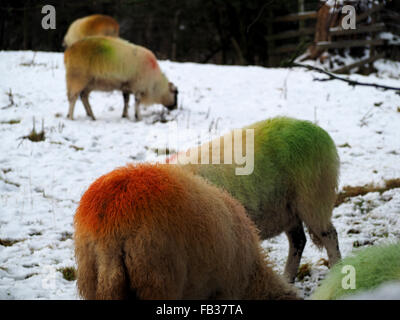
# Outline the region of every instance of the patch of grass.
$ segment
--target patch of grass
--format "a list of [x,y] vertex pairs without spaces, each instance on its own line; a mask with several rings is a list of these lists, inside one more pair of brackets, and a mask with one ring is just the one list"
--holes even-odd
[[335,204],[335,208],[336,207],[345,202],[350,198],[358,196],[362,196],[368,193],[373,192],[378,192],[381,194],[386,191],[396,188],[400,188],[400,177],[395,179],[385,180],[385,185],[382,187],[376,186],[372,184],[368,184],[363,186],[344,186],[342,191],[337,195],[337,199]]
[[72,281],[76,280],[76,269],[73,267],[64,267],[56,270],[62,273],[64,279],[68,281]]
[[347,234],[360,234],[360,231],[356,229],[349,229],[347,232]]
[[145,147],[146,150],[150,150],[155,153],[159,156],[164,155],[169,155],[169,156],[174,154],[177,153],[176,151],[172,149],[172,150],[168,148],[150,148],[146,146]]
[[0,180],[7,184],[9,184],[19,188],[20,186],[20,184],[15,182],[13,182],[7,179],[4,179],[4,178],[0,176]]
[[385,184],[386,188],[390,189],[399,188],[400,188],[400,178],[395,178],[397,179],[393,179],[385,180]]
[[0,245],[6,247],[7,247],[14,245],[16,243],[23,241],[24,240],[12,239],[0,239]]
[[305,277],[310,276],[311,276],[311,264],[309,263],[304,263],[306,264],[302,264],[299,268],[297,275],[298,280],[303,281]]
[[25,264],[21,266],[25,267],[23,268],[28,268],[39,267],[39,264],[35,263],[34,263],[30,265]]
[[374,104],[375,107],[379,107],[384,103],[382,102],[377,102],[375,103]]
[[400,107],[397,107],[397,112],[399,112],[400,114]]
[[19,124],[21,121],[21,119],[10,119],[12,120],[5,121],[1,121],[0,124],[11,124],[9,125]]
[[317,265],[329,267],[329,261],[327,259],[323,258],[322,258],[318,260]]
[[61,236],[59,240],[61,241],[65,241],[69,239],[72,239],[73,234],[69,232],[62,232]]
[[376,204],[373,201],[369,200],[365,200],[361,198],[360,198],[355,201],[354,202],[354,210],[358,209],[362,215],[366,214],[370,212],[375,208],[376,208]]
[[81,151],[85,149],[82,147],[78,147],[74,145],[71,145],[68,147],[72,148],[77,151]]
[[27,139],[33,142],[37,142],[44,141],[45,139],[44,125],[44,121],[42,119],[42,130],[39,132],[36,131],[35,126],[35,119],[33,119],[33,127],[30,133],[26,136],[21,137],[20,139]]
[[372,245],[375,243],[372,241],[367,240],[363,241],[359,241],[357,240],[353,242],[353,248],[358,248],[363,246]]
[[338,145],[339,148],[351,148],[351,147],[347,142],[341,145]]
[[33,232],[28,235],[30,236],[39,236],[43,234],[40,232]]

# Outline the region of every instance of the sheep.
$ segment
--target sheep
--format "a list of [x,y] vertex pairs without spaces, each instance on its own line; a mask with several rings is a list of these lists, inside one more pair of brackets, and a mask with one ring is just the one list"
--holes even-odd
[[114,170],[97,179],[82,196],[74,218],[74,236],[77,267],[77,285],[79,293],[85,299],[298,299],[297,291],[267,265],[259,240],[255,226],[247,216],[245,210],[237,201],[202,178],[178,167],[165,164],[131,164]]
[[[166,162],[180,165],[205,178],[214,184],[226,190],[243,205],[253,221],[260,230],[262,239],[268,239],[285,232],[289,242],[289,253],[284,272],[289,282],[294,282],[306,242],[303,223],[306,225],[313,241],[319,248],[326,247],[330,265],[334,264],[341,258],[336,230],[331,222],[332,211],[336,197],[339,169],[339,160],[335,144],[327,132],[310,122],[286,117],[278,117],[256,123],[242,130],[243,154],[246,149],[245,129],[254,129],[254,150],[250,150],[254,160],[254,171],[248,175],[235,175],[235,164],[223,164],[226,151],[224,146],[233,145],[232,138],[234,134],[230,133],[222,137],[191,150],[185,153],[184,161],[181,160],[180,154],[170,157]],[[215,154],[220,153],[220,164],[201,165],[201,153],[211,163],[210,158]],[[232,150],[229,155],[233,160]]]
[[119,37],[119,26],[118,22],[111,17],[106,15],[98,14],[93,15],[87,16],[76,20],[70,25],[66,34],[63,40],[63,46],[68,47],[77,41],[89,36],[102,35],[106,36]]
[[346,298],[351,299],[359,294],[363,293],[367,290],[375,290],[384,288],[387,284],[400,282],[400,243],[393,243],[384,245],[372,246],[361,250],[354,255],[347,257],[334,266],[329,273],[320,286],[316,289],[311,298],[315,300],[329,300]]
[[147,105],[160,103],[170,110],[176,109],[177,103],[178,90],[173,83],[169,82],[166,76],[161,71],[155,56],[151,51],[143,47],[132,44],[122,39],[104,36],[94,36],[85,38],[75,43],[64,52],[64,59],[66,74],[67,92],[69,103],[68,118],[72,120],[76,100],[80,96],[88,116],[95,120],[88,98],[92,90],[106,91],[119,90],[123,92],[124,106],[122,117],[128,117],[129,95],[134,94],[136,99],[135,110],[135,117],[138,122],[141,118],[139,104]]

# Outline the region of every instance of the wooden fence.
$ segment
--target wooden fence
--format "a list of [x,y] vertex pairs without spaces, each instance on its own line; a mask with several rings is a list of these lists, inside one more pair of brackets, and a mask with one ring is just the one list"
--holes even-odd
[[[332,71],[338,73],[342,73],[349,72],[351,69],[369,64],[370,71],[372,68],[372,63],[385,55],[376,53],[376,47],[384,45],[385,41],[377,37],[378,33],[387,30],[386,25],[379,21],[378,13],[384,8],[384,4],[379,4],[373,6],[368,10],[356,16],[356,29],[344,29],[341,27],[329,28],[330,41],[318,42],[314,44],[318,49],[323,50],[348,48],[359,47],[369,47],[369,57],[368,57],[350,65],[341,67]],[[315,28],[317,15],[317,11],[311,11],[292,14],[275,18],[271,24],[266,39],[268,43],[269,53],[269,66],[277,66],[285,58],[292,55],[305,52],[295,52],[301,49],[300,44],[305,42],[311,45],[314,41]],[[279,24],[285,22],[298,22],[299,29],[286,31],[278,33],[274,33],[274,27],[279,27]],[[293,42],[279,45],[276,42],[289,39]],[[355,35],[359,35],[358,39],[348,39]],[[303,23],[299,23],[308,19],[306,28]]]

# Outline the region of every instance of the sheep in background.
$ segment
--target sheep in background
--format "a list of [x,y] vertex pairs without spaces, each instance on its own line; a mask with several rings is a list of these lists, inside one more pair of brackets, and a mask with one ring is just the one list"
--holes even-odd
[[77,262],[77,284],[80,295],[87,299],[298,299],[294,289],[268,267],[261,247],[255,226],[247,216],[245,210],[237,201],[202,178],[175,166],[141,164],[119,168],[97,179],[83,195],[74,218],[75,230],[75,251]]
[[72,120],[76,99],[80,96],[88,116],[95,120],[88,98],[90,92],[94,90],[105,91],[119,90],[123,92],[124,106],[122,117],[128,117],[129,95],[134,94],[136,99],[135,110],[135,119],[141,120],[139,104],[149,105],[158,103],[162,104],[170,110],[176,109],[178,92],[176,87],[171,83],[161,71],[155,56],[151,51],[143,47],[132,44],[119,38],[99,36],[85,38],[75,43],[64,52],[64,60],[66,71],[67,92],[69,103],[68,118]]
[[[387,297],[394,298],[393,292],[389,292],[388,289],[397,290],[397,299],[400,299],[399,288],[398,284],[400,280],[400,243],[397,244],[383,245],[369,247],[359,251],[353,256],[347,257],[334,266],[330,272],[313,294],[311,299],[318,300],[324,300],[362,298],[364,293],[365,297],[373,298],[373,294],[371,290],[376,290],[375,294],[385,294]],[[350,277],[354,270],[354,284]],[[342,286],[345,281],[346,287]],[[391,283],[390,287],[387,285]]]
[[70,25],[66,34],[63,41],[63,46],[68,47],[77,41],[89,36],[97,36],[97,35],[117,37],[119,36],[119,24],[112,17],[105,15],[97,14],[87,16],[76,20]]
[[[331,267],[341,258],[338,244],[337,233],[331,222],[332,212],[336,196],[339,168],[339,159],[335,145],[328,133],[310,122],[283,117],[279,117],[256,123],[242,130],[242,154],[246,153],[246,129],[254,129],[254,150],[250,150],[254,157],[254,171],[248,175],[235,175],[235,164],[223,164],[226,151],[224,142],[231,141],[227,145],[234,145],[231,133],[219,139],[220,149],[213,149],[214,144],[210,142],[198,147],[197,153],[189,150],[186,154],[192,164],[185,164],[184,167],[205,178],[217,186],[226,190],[242,204],[258,228],[262,239],[267,239],[285,232],[289,241],[289,253],[284,273],[291,283],[295,280],[306,240],[302,223],[306,225],[313,241],[319,248],[326,247]],[[178,153],[166,161],[183,165]],[[221,164],[211,164],[212,154],[219,154]],[[204,158],[209,160],[210,165],[200,165],[202,150]],[[235,158],[231,151],[231,159]]]

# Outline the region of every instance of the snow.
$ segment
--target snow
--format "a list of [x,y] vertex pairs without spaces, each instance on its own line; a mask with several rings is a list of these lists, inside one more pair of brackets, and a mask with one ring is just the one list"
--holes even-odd
[[[10,246],[0,246],[0,299],[78,299],[75,282],[65,280],[58,269],[75,266],[73,239],[73,216],[80,198],[88,186],[99,176],[127,163],[162,160],[154,150],[164,148],[171,122],[160,121],[161,106],[152,106],[143,111],[144,120],[140,122],[122,118],[123,98],[120,92],[109,93],[93,92],[89,98],[98,121],[93,122],[86,116],[81,101],[77,102],[74,122],[66,119],[68,107],[62,54],[26,51],[0,52],[0,138],[0,240],[14,240]],[[366,87],[351,87],[339,81],[318,82],[313,79],[322,75],[300,69],[271,69],[259,67],[220,66],[162,61],[160,65],[167,75],[179,88],[179,109],[165,115],[168,120],[176,119],[179,130],[179,151],[229,131],[267,118],[282,115],[311,120],[327,130],[337,144],[341,160],[340,188],[346,185],[356,186],[371,183],[382,185],[386,179],[400,178],[400,96],[391,91],[382,91]],[[342,255],[346,256],[359,246],[400,240],[400,189],[392,189],[382,194],[372,193],[352,199],[333,210],[333,222],[338,230]],[[295,284],[307,298],[329,270],[321,263],[320,258],[327,259],[325,251],[319,251],[308,239],[302,262],[311,264],[311,274]],[[400,64],[382,60],[374,63],[379,73],[366,77],[352,74],[351,79],[394,86],[399,86]],[[282,272],[287,255],[288,245],[285,235],[262,242],[278,272]],[[36,130],[40,131],[44,122],[45,141],[35,142],[20,138],[29,134],[35,118]],[[132,101],[129,118],[133,118]]]

